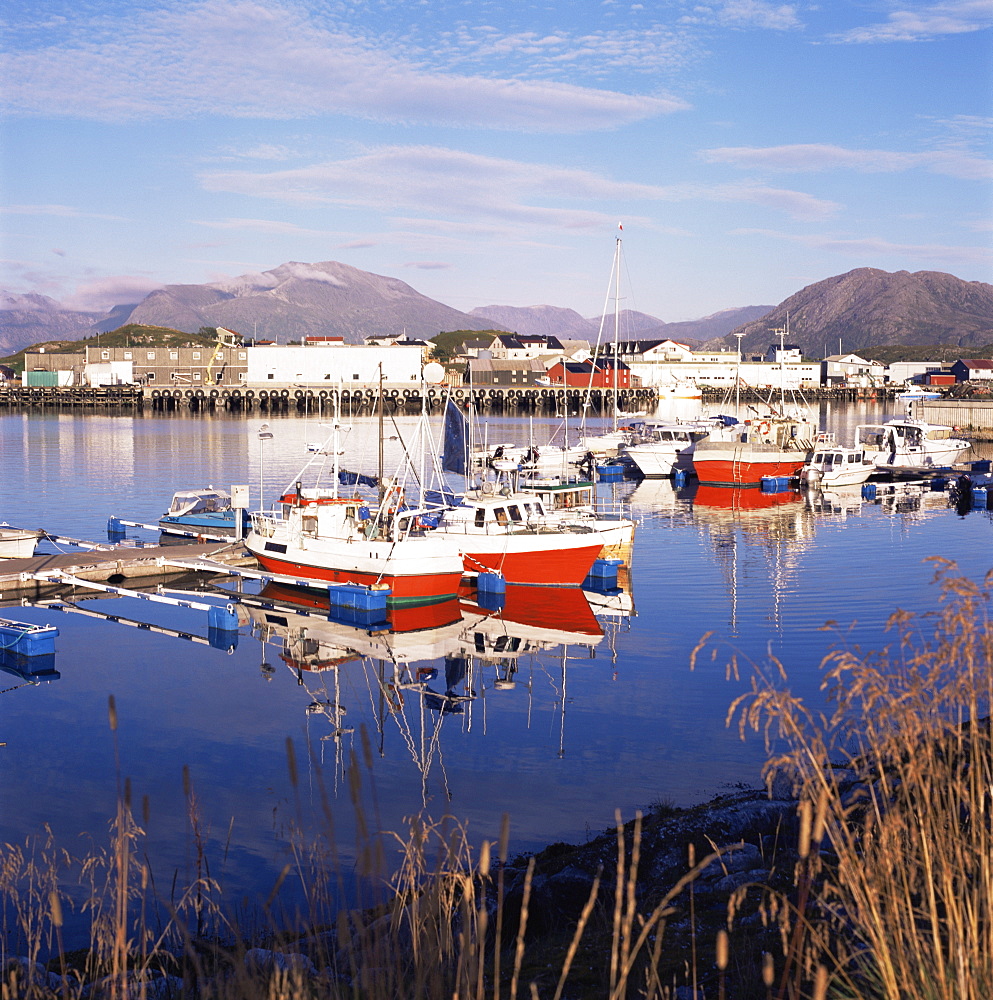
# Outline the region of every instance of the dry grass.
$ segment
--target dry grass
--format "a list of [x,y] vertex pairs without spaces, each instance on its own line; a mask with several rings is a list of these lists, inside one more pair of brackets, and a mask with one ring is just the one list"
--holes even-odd
[[[669,999],[675,995],[673,978],[663,981],[668,920],[678,914],[687,986],[699,997],[727,1000],[985,1000],[993,994],[993,754],[989,717],[993,686],[993,640],[988,613],[993,576],[982,587],[957,578],[941,564],[941,608],[930,616],[893,615],[894,644],[877,655],[838,650],[825,663],[825,686],[831,690],[831,714],[814,713],[787,691],[783,665],[756,674],[751,692],[733,704],[729,718],[769,739],[769,771],[793,775],[799,792],[798,836],[791,889],[766,892],[761,912],[767,929],[750,937],[737,928],[748,886],[733,894],[725,927],[700,938],[693,885],[712,857],[689,859],[685,876],[651,898],[639,879],[646,833],[640,816],[626,825],[617,819],[615,864],[600,873],[566,935],[550,947],[528,931],[536,860],[531,858],[519,884],[509,893],[508,824],[496,842],[475,846],[458,822],[417,817],[387,846],[358,807],[369,760],[352,760],[350,778],[364,849],[359,860],[361,899],[345,911],[330,803],[325,803],[328,830],[314,842],[292,834],[293,858],[252,920],[235,917],[212,878],[201,841],[195,792],[186,780],[189,828],[197,854],[189,885],[160,893],[141,854],[142,830],[133,815],[128,784],[123,781],[107,847],[76,860],[47,838],[0,849],[1,999],[175,997],[358,1000],[561,1000],[580,997]],[[91,938],[84,952],[66,953],[60,936],[72,881],[82,882]],[[279,910],[279,890],[285,879],[296,879],[304,893],[304,911],[291,917]],[[14,957],[48,961],[55,975],[34,979]],[[287,745],[290,782],[296,788],[296,759]]]
[[787,675],[757,677],[751,692],[731,707],[741,729],[764,732],[770,746],[769,772],[794,774],[800,793],[800,855],[793,898],[771,900],[769,913],[780,921],[785,963],[774,996],[794,998],[828,992],[835,997],[898,1000],[985,1000],[993,995],[993,752],[989,722],[993,686],[993,635],[989,615],[993,572],[981,586],[952,575],[953,564],[937,559],[941,609],[928,615],[894,614],[889,623],[897,638],[885,651],[867,656],[841,649],[826,660],[825,682],[834,711],[828,716],[811,712],[783,686]]

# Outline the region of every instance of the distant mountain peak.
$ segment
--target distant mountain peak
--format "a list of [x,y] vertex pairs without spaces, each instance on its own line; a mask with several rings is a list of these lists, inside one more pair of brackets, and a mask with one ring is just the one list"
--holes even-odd
[[940,271],[892,272],[872,268],[859,268],[809,285],[787,298],[765,316],[737,327],[722,343],[732,343],[735,335],[742,334],[743,349],[763,352],[775,339],[774,330],[788,326],[790,340],[812,357],[836,352],[839,340],[845,352],[871,350],[874,346],[939,344],[976,347],[993,342],[993,284],[963,280]]

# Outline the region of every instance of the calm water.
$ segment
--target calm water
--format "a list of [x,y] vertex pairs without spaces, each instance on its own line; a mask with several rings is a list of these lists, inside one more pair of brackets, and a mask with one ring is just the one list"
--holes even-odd
[[[346,860],[355,827],[343,770],[368,733],[372,769],[365,802],[382,830],[421,810],[464,818],[477,838],[497,836],[502,814],[510,814],[514,849],[534,849],[557,840],[578,841],[658,799],[694,804],[735,783],[757,784],[763,755],[760,739],[742,741],[724,725],[728,703],[746,684],[725,679],[730,653],[763,665],[772,653],[786,662],[794,691],[819,704],[819,662],[839,636],[819,629],[829,619],[845,625],[846,641],[870,650],[888,642],[883,624],[894,609],[932,610],[937,598],[928,556],[944,555],[975,579],[991,567],[991,513],[950,511],[943,494],[923,492],[863,502],[857,490],[834,503],[814,505],[792,493],[743,510],[728,490],[675,490],[668,481],[601,485],[601,495],[628,502],[638,524],[630,586],[632,614],[593,614],[586,601],[536,592],[515,595],[503,617],[454,622],[441,608],[434,629],[390,638],[310,619],[244,613],[237,646],[230,652],[107,621],[38,607],[1,607],[0,616],[57,625],[56,681],[32,686],[0,673],[0,755],[0,841],[16,842],[50,824],[60,843],[76,851],[81,834],[103,843],[120,776],[130,778],[135,801],[148,797],[147,849],[160,881],[189,871],[192,850],[181,775],[187,765],[207,828],[215,875],[235,894],[266,892],[286,861],[287,831],[297,820],[309,829],[326,790]],[[0,416],[0,520],[79,538],[104,539],[109,515],[154,522],[178,487],[245,483],[269,500],[295,475],[308,445],[326,434],[315,420],[269,419],[273,439],[258,441],[259,419],[30,414]],[[206,636],[206,614],[139,601],[78,594],[78,606]],[[854,405],[822,411],[822,425],[848,441],[854,424],[893,414]],[[374,472],[375,421],[358,421],[345,446],[349,462]],[[704,632],[712,632],[717,655],[689,668],[689,655]],[[490,428],[491,439],[525,439],[529,426],[508,421]],[[287,781],[286,740],[295,745],[301,780],[295,792]],[[115,742],[107,724],[107,698],[113,694],[120,719]],[[394,439],[412,435],[412,420],[388,428]],[[461,699],[441,702],[447,686]]]

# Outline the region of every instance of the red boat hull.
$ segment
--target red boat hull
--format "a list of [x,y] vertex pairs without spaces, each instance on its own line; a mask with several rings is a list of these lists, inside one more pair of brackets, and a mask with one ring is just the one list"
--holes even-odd
[[386,575],[380,576],[355,570],[342,570],[303,564],[295,561],[276,558],[269,553],[255,552],[255,556],[264,569],[276,574],[314,581],[319,584],[333,584],[384,585],[390,587],[391,593],[387,600],[388,607],[406,604],[421,604],[445,601],[457,596],[461,579],[461,572],[419,574],[415,575]]
[[[601,541],[595,540],[591,545],[561,549],[551,549],[539,551],[504,552],[468,552],[463,555],[466,572],[473,573],[482,571],[500,574],[508,584],[547,586],[580,586],[587,577],[602,548]],[[472,536],[466,538],[467,547],[472,546]]]
[[749,487],[760,487],[763,476],[797,476],[805,463],[805,453],[752,452],[746,448],[736,453],[722,451],[712,457],[701,455],[698,449],[694,457],[694,467],[699,483],[705,485]]

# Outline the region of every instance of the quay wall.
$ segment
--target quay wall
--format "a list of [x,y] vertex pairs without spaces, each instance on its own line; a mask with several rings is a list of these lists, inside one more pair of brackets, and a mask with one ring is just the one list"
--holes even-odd
[[962,436],[973,440],[984,441],[993,441],[993,399],[988,398],[984,400],[961,400],[953,399],[931,400],[920,400],[912,403],[910,413],[913,418],[920,419],[933,423],[956,427],[962,432]]

